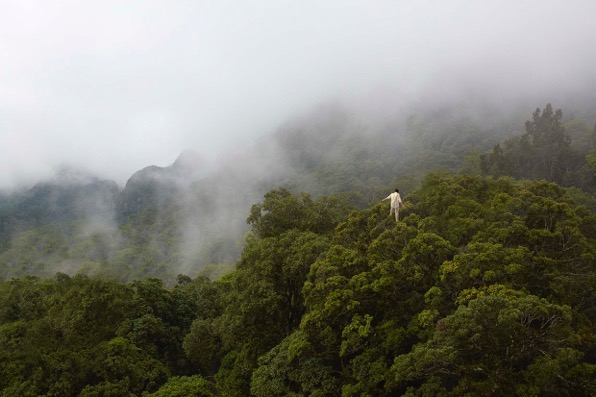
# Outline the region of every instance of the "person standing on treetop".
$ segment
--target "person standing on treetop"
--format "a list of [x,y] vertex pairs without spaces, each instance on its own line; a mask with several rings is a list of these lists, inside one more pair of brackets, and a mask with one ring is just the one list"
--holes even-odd
[[380,201],[382,201],[389,200],[390,198],[391,202],[390,212],[389,215],[395,212],[395,219],[397,223],[399,220],[399,207],[403,205],[403,203],[398,189],[396,187],[395,191],[385,198]]

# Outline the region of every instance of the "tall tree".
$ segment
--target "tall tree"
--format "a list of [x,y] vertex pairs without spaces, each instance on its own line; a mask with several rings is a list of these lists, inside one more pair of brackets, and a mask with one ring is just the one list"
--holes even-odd
[[509,175],[517,178],[532,179],[543,179],[565,186],[578,185],[581,178],[580,171],[585,162],[585,157],[571,148],[571,138],[566,132],[561,120],[563,115],[560,109],[554,111],[550,102],[542,111],[538,108],[533,112],[531,120],[526,121],[525,126],[526,131],[522,136],[510,138],[501,145],[496,145],[491,153],[481,156],[481,169],[483,173],[495,176]]

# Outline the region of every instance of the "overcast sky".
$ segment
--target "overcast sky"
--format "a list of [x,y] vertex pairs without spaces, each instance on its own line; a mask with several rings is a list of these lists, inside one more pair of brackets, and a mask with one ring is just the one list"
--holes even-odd
[[416,97],[432,89],[439,98],[462,94],[469,89],[492,91],[506,99],[546,87],[570,90],[596,86],[596,0],[520,1],[319,0],[226,1],[222,0],[0,0],[0,187],[9,187],[47,177],[61,164],[73,164],[122,184],[133,172],[148,165],[170,165],[181,151],[190,147],[210,159],[254,137],[271,133],[285,120],[329,99],[390,106],[394,100]]

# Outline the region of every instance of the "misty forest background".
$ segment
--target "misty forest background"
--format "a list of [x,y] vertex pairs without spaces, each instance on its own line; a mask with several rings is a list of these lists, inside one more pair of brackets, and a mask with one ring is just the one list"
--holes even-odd
[[[169,167],[148,166],[132,175],[124,187],[69,168],[32,187],[0,194],[0,396],[483,396],[596,396],[596,108],[577,106],[561,111],[555,106],[496,108],[453,104],[407,110],[381,121],[362,117],[337,105],[327,105],[286,123],[277,132],[229,155],[220,167],[207,169],[195,152],[185,152]],[[397,224],[389,215],[389,206],[379,202],[398,186],[406,205]]]

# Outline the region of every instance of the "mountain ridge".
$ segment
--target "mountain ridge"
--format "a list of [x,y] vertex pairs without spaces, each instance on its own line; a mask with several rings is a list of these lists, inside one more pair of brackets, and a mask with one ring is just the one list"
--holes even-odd
[[[109,245],[100,249],[111,254],[105,258],[123,280],[156,275],[172,280],[177,273],[194,274],[213,264],[230,266],[238,258],[244,236],[249,230],[246,220],[253,206],[267,191],[281,186],[295,193],[306,191],[314,196],[331,195],[344,199],[353,208],[364,208],[375,204],[397,185],[405,198],[416,189],[423,177],[429,172],[440,169],[475,174],[482,174],[481,153],[489,154],[492,146],[510,137],[510,120],[504,119],[500,130],[494,121],[486,123],[463,112],[450,113],[446,110],[412,115],[375,129],[362,123],[356,116],[333,108],[317,109],[311,114],[281,127],[276,133],[255,142],[254,146],[228,156],[216,167],[207,165],[197,152],[184,151],[168,166],[149,165],[133,173],[121,189],[115,183],[66,167],[52,180],[38,183],[29,189],[0,196],[0,277],[11,277],[23,274],[21,269],[31,268],[30,260],[11,249],[11,241],[23,233],[34,233],[41,245],[53,233],[62,237],[64,257],[71,269],[86,269],[92,273],[105,271],[106,266],[92,253],[93,238]],[[594,144],[589,126],[593,121],[570,119],[562,124],[569,127],[574,141],[580,142],[581,156]],[[48,262],[43,259],[46,248],[39,246],[31,258],[43,262],[46,276],[61,268],[54,254]],[[591,184],[584,167],[581,180]],[[588,205],[593,199],[585,195],[583,199]]]

